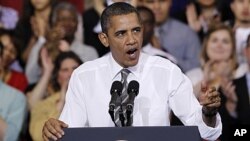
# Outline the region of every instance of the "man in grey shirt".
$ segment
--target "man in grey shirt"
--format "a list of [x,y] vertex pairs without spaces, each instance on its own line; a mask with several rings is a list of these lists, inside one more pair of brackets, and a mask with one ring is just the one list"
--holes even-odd
[[169,17],[169,12],[172,2],[172,0],[141,0],[141,4],[146,7],[147,7],[153,11],[155,15],[156,19],[157,26],[155,30],[155,34],[158,38],[160,42],[162,47],[175,57],[177,58],[178,63],[183,71],[185,72],[195,67],[199,66],[199,55],[201,46],[200,43],[199,39],[196,33],[186,25],[180,22]]

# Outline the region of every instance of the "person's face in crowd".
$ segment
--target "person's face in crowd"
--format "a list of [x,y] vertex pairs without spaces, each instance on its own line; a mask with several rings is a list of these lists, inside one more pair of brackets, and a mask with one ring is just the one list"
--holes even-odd
[[216,0],[197,0],[199,4],[202,4],[200,5],[208,7],[214,5],[215,1]]
[[148,12],[143,11],[139,11],[139,14],[141,18],[141,21],[143,25],[144,30],[143,31],[143,46],[144,46],[148,43],[149,43],[154,33],[154,23],[153,23],[151,18],[150,20],[150,16],[146,13]]
[[60,86],[63,86],[64,84],[68,84],[69,80],[74,69],[76,69],[80,64],[77,63],[74,59],[68,58],[63,61],[62,62],[60,66],[60,68],[58,74],[57,80]]
[[246,22],[249,23],[250,21],[250,0],[234,0],[231,4],[231,8],[236,18],[236,20],[237,20],[244,23]]
[[110,47],[110,48],[112,55],[116,61],[118,63],[123,67],[128,67],[135,66],[138,62],[140,51],[142,44],[142,39],[143,35],[142,26],[136,14],[137,13],[129,13],[131,14],[122,15],[112,16],[109,21],[109,26],[108,30],[106,34],[104,33],[99,34],[99,37],[101,41],[106,47]]
[[157,25],[160,25],[166,21],[169,16],[169,14],[170,8],[172,4],[172,0],[141,0],[141,4],[146,7],[152,10],[155,16]]
[[31,0],[32,5],[33,5],[36,10],[43,10],[47,8],[50,4],[51,0]]
[[230,58],[232,54],[233,47],[233,43],[229,33],[227,30],[218,30],[214,32],[213,32],[208,39],[206,47],[206,51],[209,59],[212,61],[224,61]]
[[70,36],[74,36],[75,33],[77,29],[78,19],[77,21],[77,16],[74,12],[67,10],[59,10],[57,14],[58,15],[56,20],[56,24],[59,24],[64,28],[66,36],[68,37]]
[[0,37],[0,39],[2,43],[4,48],[3,50],[3,54],[2,58],[3,60],[3,64],[4,68],[7,68],[13,63],[17,56],[17,51],[14,45],[11,40],[11,37],[8,35],[4,35]]

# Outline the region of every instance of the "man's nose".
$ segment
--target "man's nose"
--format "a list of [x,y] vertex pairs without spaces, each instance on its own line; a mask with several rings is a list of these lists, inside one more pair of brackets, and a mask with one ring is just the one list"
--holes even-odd
[[136,42],[135,35],[132,33],[131,32],[128,36],[128,44],[134,44]]

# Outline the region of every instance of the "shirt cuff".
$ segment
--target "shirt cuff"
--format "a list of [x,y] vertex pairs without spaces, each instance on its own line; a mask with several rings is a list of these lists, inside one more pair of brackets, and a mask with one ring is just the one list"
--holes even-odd
[[202,109],[200,109],[198,113],[198,122],[197,120],[198,128],[202,138],[208,140],[214,140],[218,139],[222,132],[222,127],[221,118],[218,112],[216,115],[216,122],[215,127],[211,127],[206,125],[207,124],[203,121],[202,114]]

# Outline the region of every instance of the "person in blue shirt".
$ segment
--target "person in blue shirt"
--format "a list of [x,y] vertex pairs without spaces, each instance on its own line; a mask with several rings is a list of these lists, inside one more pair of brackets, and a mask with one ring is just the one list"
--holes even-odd
[[17,141],[26,115],[26,99],[24,94],[16,89],[9,86],[2,82],[2,61],[3,47],[0,42],[0,98],[0,140],[3,141]]

